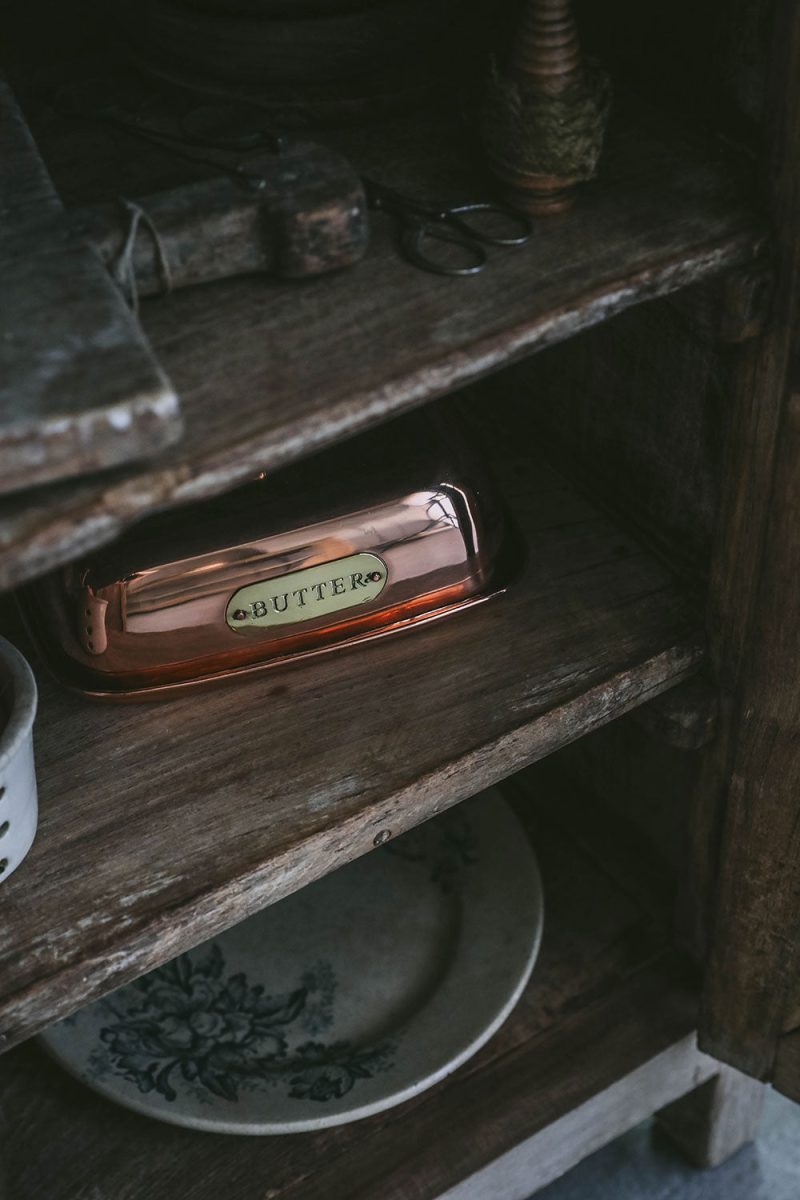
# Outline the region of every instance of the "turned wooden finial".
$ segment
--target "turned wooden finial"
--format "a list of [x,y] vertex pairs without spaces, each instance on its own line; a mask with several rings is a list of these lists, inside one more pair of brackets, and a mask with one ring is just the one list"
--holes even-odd
[[577,28],[572,12],[570,0],[528,0],[524,8],[521,23],[516,36],[510,62],[510,74],[514,77],[527,79],[532,87],[543,94],[559,96],[583,82],[584,74]]
[[571,0],[526,0],[506,72],[495,70],[491,75],[483,125],[484,141],[491,168],[505,186],[509,199],[517,207],[535,215],[562,212],[573,204],[575,186],[594,175],[602,144],[609,103],[608,81],[596,68],[589,72],[583,59]]

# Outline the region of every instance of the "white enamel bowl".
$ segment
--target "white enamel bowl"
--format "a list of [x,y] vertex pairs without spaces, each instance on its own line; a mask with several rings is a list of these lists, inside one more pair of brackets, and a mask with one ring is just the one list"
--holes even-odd
[[34,765],[32,730],[37,707],[37,689],[33,674],[27,661],[9,641],[0,637],[0,773],[0,885],[4,882],[21,863],[29,851],[36,832],[38,815],[37,792]]

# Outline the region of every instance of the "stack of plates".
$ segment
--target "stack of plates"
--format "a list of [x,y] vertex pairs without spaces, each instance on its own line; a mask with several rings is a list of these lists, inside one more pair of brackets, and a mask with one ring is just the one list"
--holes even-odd
[[544,916],[537,864],[524,831],[498,792],[490,790],[312,885],[55,1026],[42,1036],[45,1046],[62,1065],[98,1091],[128,1107],[183,1126],[227,1133],[274,1134],[317,1129],[361,1118],[400,1103],[438,1082],[476,1052],[505,1020],[525,987],[537,955]]

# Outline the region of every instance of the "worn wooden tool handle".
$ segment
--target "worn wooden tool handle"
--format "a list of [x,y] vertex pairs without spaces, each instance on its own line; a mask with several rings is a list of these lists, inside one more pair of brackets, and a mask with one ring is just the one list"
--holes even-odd
[[93,247],[121,285],[131,270],[138,296],[233,276],[261,272],[291,279],[315,276],[353,264],[363,256],[368,242],[368,215],[362,183],[347,160],[325,147],[297,141],[278,154],[247,163],[247,177],[227,176],[190,184],[157,194],[73,210],[69,217],[74,234]]

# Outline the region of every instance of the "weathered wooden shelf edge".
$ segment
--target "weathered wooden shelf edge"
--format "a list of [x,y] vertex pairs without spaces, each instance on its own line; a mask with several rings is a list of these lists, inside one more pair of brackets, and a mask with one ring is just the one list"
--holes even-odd
[[0,591],[7,591],[119,536],[129,525],[153,512],[213,497],[250,480],[260,470],[275,470],[484,377],[521,358],[568,339],[640,303],[659,298],[754,260],[763,242],[763,232],[752,228],[687,248],[686,252],[656,261],[640,271],[587,290],[555,310],[439,357],[425,360],[404,375],[382,381],[380,386],[332,400],[322,413],[317,409],[297,415],[287,406],[254,437],[222,447],[214,442],[193,461],[184,461],[180,446],[157,462],[68,485],[40,489],[0,502]]
[[[131,523],[157,510],[215,496],[265,470],[273,470],[500,369],[504,365],[571,337],[631,307],[703,281],[753,260],[764,243],[764,229],[746,196],[739,167],[719,166],[680,128],[637,116],[620,118],[619,143],[608,180],[601,180],[568,223],[541,224],[522,253],[494,257],[484,276],[453,293],[453,281],[425,275],[400,260],[386,224],[375,222],[372,250],[353,273],[326,277],[307,288],[260,288],[257,280],[199,287],[143,307],[144,329],[185,404],[186,442],[152,461],[5,499],[0,503],[0,589],[12,588],[116,537]],[[375,132],[342,147],[372,172],[400,170],[398,185],[435,190],[452,177],[451,186],[474,187],[459,176],[458,154],[439,145],[435,121],[409,152],[387,150]],[[54,172],[81,175],[80,156],[75,147]],[[464,305],[464,319],[452,325],[453,306]],[[319,360],[318,366],[298,365],[302,359]],[[392,313],[383,323],[374,312]]]
[[[159,508],[202,500],[252,479],[254,471],[278,469],[426,403],[473,384],[527,356],[567,340],[635,306],[701,282],[753,260],[763,243],[763,233],[744,229],[726,238],[697,245],[684,253],[656,262],[638,271],[584,291],[562,306],[443,354],[432,353],[403,374],[382,380],[379,386],[352,392],[331,401],[326,407],[271,426],[246,447],[238,443],[207,453],[189,476],[153,475],[155,503]],[[146,472],[134,481],[145,512],[151,509],[141,489],[149,481]],[[0,554],[0,573],[4,564]]]
[[0,1038],[7,1047],[374,847],[389,832],[392,837],[547,755],[692,675],[706,653],[695,610],[667,571],[542,462],[535,463],[515,424],[503,431],[495,419],[496,457],[527,553],[515,585],[486,604],[422,630],[268,672],[250,681],[162,704],[121,707],[81,702],[42,676],[36,744],[41,806],[40,832],[25,866],[3,885],[8,924],[0,930]]
[[377,836],[389,827],[394,837],[549,754],[566,744],[649,700],[695,673],[705,657],[698,639],[689,639],[652,659],[624,671],[552,710],[542,717],[468,753],[370,805],[300,841],[282,845],[270,859],[247,872],[230,876],[222,886],[204,888],[202,883],[187,901],[165,909],[113,944],[93,948],[88,956],[40,979],[27,990],[0,998],[0,1051],[17,1044],[83,1005],[157,966],[374,848]]

